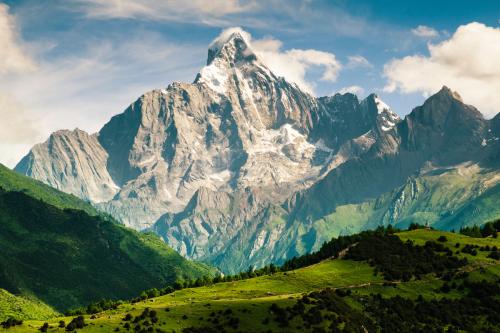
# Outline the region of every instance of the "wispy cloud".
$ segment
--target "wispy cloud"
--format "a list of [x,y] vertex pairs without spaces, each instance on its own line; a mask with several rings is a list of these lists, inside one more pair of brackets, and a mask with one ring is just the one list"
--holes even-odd
[[318,32],[323,31],[340,36],[363,38],[368,40],[381,32],[390,33],[386,25],[371,21],[364,17],[355,15],[332,3],[325,4],[317,1],[301,0],[194,0],[187,1],[182,0],[70,0],[64,5],[68,10],[83,13],[86,18],[98,20],[123,19],[164,22],[175,22],[187,24],[198,24],[216,27],[244,26],[256,29],[270,29],[304,34],[308,31]]
[[340,89],[340,90],[337,92],[341,94],[350,93],[357,95],[358,97],[362,97],[364,95],[365,91],[361,86],[356,85],[352,85],[352,86],[345,87]]
[[85,13],[87,17],[97,19],[138,19],[166,21],[200,23],[217,26],[228,24],[225,18],[226,16],[254,11],[259,7],[256,1],[252,0],[248,1],[236,0],[213,0],[209,1],[201,0],[192,0],[188,1],[178,0],[72,0],[79,10]]
[[37,119],[31,118],[21,103],[12,96],[4,93],[0,93],[0,106],[2,121],[1,119],[0,138],[0,142],[5,143],[30,143],[35,138],[39,137],[39,131],[34,125]]
[[11,167],[18,162],[21,157],[32,144],[43,137],[39,129],[36,125],[39,120],[36,116],[32,115],[23,107],[22,103],[17,100],[10,94],[1,92],[0,95],[0,114],[1,118],[0,125],[0,162]]
[[15,19],[9,12],[9,8],[7,5],[0,3],[0,74],[3,74],[15,72],[24,72],[34,70],[35,64],[32,58],[27,53],[23,46],[23,42],[18,35],[18,30]]
[[346,66],[346,67],[351,68],[372,68],[373,66],[366,58],[360,55],[354,55],[348,57],[348,62]]
[[500,61],[500,28],[489,27],[480,23],[471,23],[459,27],[450,38],[440,43],[428,45],[429,56],[414,55],[390,61],[384,68],[384,73],[388,81],[384,91],[391,92],[398,91],[404,93],[421,92],[426,96],[439,90],[443,84],[460,93],[466,102],[475,105],[487,116],[491,117],[500,111]]
[[[0,161],[11,166],[19,156],[16,152],[20,149],[22,149],[40,137],[40,132],[34,125],[37,119],[32,117],[18,100],[6,89],[0,91],[0,153],[1,159]],[[33,58],[27,51],[23,41],[19,36],[15,17],[10,14],[8,5],[0,4],[0,80],[6,80],[9,75],[14,75],[33,72],[37,67]]]
[[439,37],[439,32],[435,29],[424,25],[420,25],[410,31],[414,34],[414,35],[418,37],[427,39],[431,39]]

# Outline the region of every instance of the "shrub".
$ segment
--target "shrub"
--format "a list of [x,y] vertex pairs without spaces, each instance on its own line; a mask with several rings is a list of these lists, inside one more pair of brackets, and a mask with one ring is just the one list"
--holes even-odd
[[491,258],[496,260],[500,260],[500,251],[492,251],[488,256],[488,258]]
[[66,331],[73,331],[76,329],[80,329],[84,328],[85,324],[84,318],[83,316],[80,316],[73,318],[71,322],[66,326]]
[[47,331],[49,327],[49,325],[46,321],[39,330],[42,332],[47,332]]
[[448,241],[446,236],[442,235],[437,239],[439,242],[446,242]]
[[23,324],[23,321],[11,317],[6,320],[0,323],[0,324],[3,328],[8,329],[8,328]]

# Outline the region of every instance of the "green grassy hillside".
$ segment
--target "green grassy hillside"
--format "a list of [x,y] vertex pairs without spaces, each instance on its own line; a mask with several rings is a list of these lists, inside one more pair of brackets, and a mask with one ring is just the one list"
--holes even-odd
[[[261,332],[357,332],[365,330],[369,332],[386,331],[414,332],[417,326],[422,328],[421,332],[428,332],[430,327],[443,327],[452,332],[463,324],[462,330],[472,332],[484,331],[486,327],[492,332],[498,332],[498,308],[500,293],[497,289],[500,276],[500,261],[489,257],[494,246],[500,247],[500,240],[492,238],[472,238],[451,233],[425,230],[416,230],[396,234],[402,241],[399,246],[414,250],[407,253],[433,253],[429,260],[421,260],[417,265],[423,265],[427,262],[439,264],[432,267],[420,267],[432,272],[407,279],[388,281],[384,276],[384,269],[398,266],[415,259],[394,253],[384,254],[382,260],[389,260],[389,265],[379,265],[377,259],[361,260],[363,247],[371,247],[358,240],[346,251],[341,252],[343,258],[325,260],[310,266],[244,280],[213,284],[208,286],[178,290],[170,294],[132,304],[127,302],[116,309],[83,318],[85,326],[78,332],[133,332]],[[14,332],[34,332],[43,325],[45,321],[28,321],[10,331]],[[67,324],[75,317],[61,317],[48,320],[49,332],[63,332],[64,328],[57,328],[61,320]],[[436,258],[455,257],[463,262],[458,267],[445,269]],[[485,294],[473,296],[488,288],[492,289]],[[482,299],[487,300],[490,307],[486,307]],[[467,253],[471,248],[478,253]],[[474,306],[469,306],[469,302],[476,302]],[[373,250],[378,247],[373,242]],[[405,243],[408,239],[414,243]]]
[[97,215],[90,215],[92,208],[83,202],[2,168],[0,180],[0,287],[16,295],[30,295],[59,310],[77,307],[105,298],[114,299],[135,297],[143,290],[154,287],[161,288],[180,279],[190,279],[214,274],[214,269],[185,259],[152,234],[143,234],[126,228]]
[[58,315],[58,312],[52,308],[36,299],[20,296],[16,296],[0,288],[0,322],[11,317],[23,320],[32,319],[47,319],[52,318]]

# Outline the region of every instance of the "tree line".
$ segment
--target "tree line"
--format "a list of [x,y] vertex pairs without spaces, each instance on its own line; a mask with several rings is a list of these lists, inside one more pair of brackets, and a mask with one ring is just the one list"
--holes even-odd
[[[291,258],[279,266],[271,263],[259,269],[250,266],[246,271],[231,275],[218,274],[214,277],[206,276],[189,280],[178,280],[171,286],[159,289],[154,288],[143,291],[136,297],[128,301],[134,303],[169,294],[180,289],[207,286],[223,282],[231,282],[289,271],[309,266],[330,258],[338,258],[342,251],[349,249],[345,255],[346,259],[361,261],[367,261],[375,267],[375,271],[383,274],[387,280],[408,280],[431,272],[443,274],[448,270],[453,270],[466,264],[468,260],[456,258],[451,251],[439,243],[448,241],[445,236],[439,238],[437,242],[428,242],[423,246],[416,246],[411,241],[403,242],[394,233],[402,231],[389,224],[387,227],[381,226],[374,230],[365,231],[352,235],[340,236],[324,243],[318,251]],[[93,314],[104,311],[117,308],[124,301],[103,300],[91,304],[84,308],[68,311],[68,315]],[[472,227],[462,228],[460,233],[466,234],[471,230],[479,230],[480,237],[484,235],[492,235],[492,227],[496,230],[500,229],[500,220],[486,223],[483,227]],[[421,225],[412,223],[407,230],[426,228]],[[495,251],[494,255],[499,255]]]
[[500,219],[485,223],[484,225],[480,226],[475,225],[470,227],[462,227],[458,233],[471,237],[478,238],[483,238],[491,236],[492,237],[497,238],[500,231]]

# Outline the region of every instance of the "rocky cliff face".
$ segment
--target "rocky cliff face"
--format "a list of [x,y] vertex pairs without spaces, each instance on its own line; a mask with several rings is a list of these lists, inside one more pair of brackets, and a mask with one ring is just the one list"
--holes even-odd
[[112,199],[119,189],[111,177],[106,167],[109,155],[99,142],[96,135],[90,135],[76,128],[74,131],[63,130],[53,133],[47,141],[32,148],[28,155],[23,158],[16,167],[16,171],[30,176],[56,188],[96,203],[104,202]]
[[213,42],[208,51],[207,65],[203,67],[192,84],[174,83],[166,88],[145,93],[121,114],[114,117],[96,134],[90,135],[78,130],[55,132],[46,143],[37,145],[16,167],[17,171],[43,181],[57,188],[89,200],[130,227],[155,230],[173,247],[185,256],[210,262],[229,272],[282,260],[317,248],[322,242],[339,233],[357,231],[373,223],[397,223],[409,215],[421,193],[416,178],[441,170],[454,170],[465,162],[483,168],[494,165],[499,156],[498,119],[488,121],[474,108],[463,103],[457,94],[445,88],[402,120],[375,94],[361,101],[353,94],[316,98],[303,92],[294,84],[274,75],[253,51],[244,34],[236,32]]

